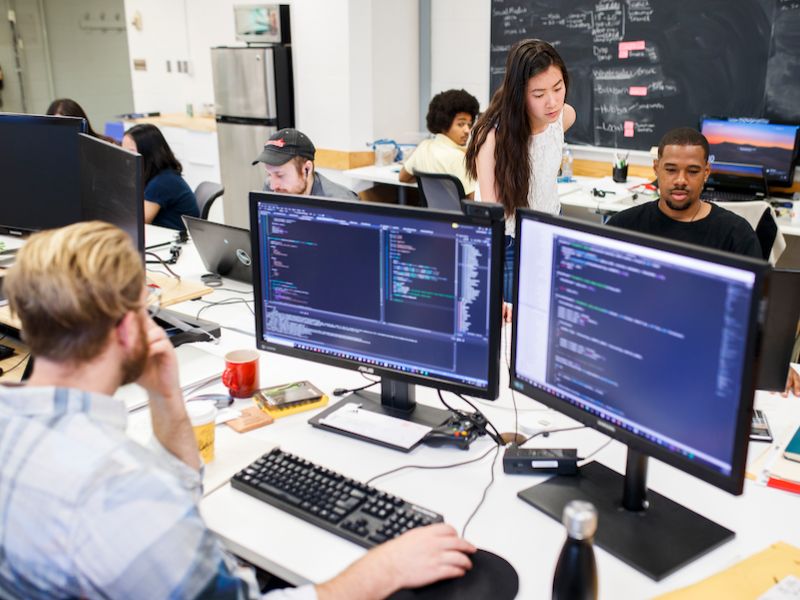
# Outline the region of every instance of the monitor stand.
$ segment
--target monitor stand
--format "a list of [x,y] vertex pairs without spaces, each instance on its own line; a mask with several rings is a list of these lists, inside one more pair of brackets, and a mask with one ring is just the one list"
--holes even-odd
[[329,426],[321,421],[334,412],[347,403],[355,403],[360,405],[358,410],[365,410],[403,420],[425,425],[433,428],[443,424],[452,416],[448,411],[423,405],[417,405],[415,398],[415,385],[383,377],[380,382],[381,388],[380,394],[363,391],[352,393],[320,413],[311,418],[308,422],[313,426],[330,431],[404,452],[410,451],[413,447],[407,448],[365,435],[351,432]]
[[647,456],[629,448],[625,477],[595,461],[583,466],[576,477],[557,476],[518,493],[519,497],[560,522],[564,507],[569,501],[578,499],[591,502],[598,511],[598,528],[594,539],[597,545],[654,580],[658,581],[734,537],[733,532],[657,493],[646,490]]

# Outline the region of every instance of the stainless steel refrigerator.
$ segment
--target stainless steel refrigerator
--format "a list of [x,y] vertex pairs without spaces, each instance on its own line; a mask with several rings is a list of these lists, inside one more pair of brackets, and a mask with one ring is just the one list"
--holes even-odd
[[212,48],[211,52],[218,142],[222,183],[224,187],[224,216],[226,224],[249,228],[248,195],[251,190],[262,190],[266,172],[261,164],[253,166],[252,162],[259,154],[270,135],[279,129],[294,126],[294,97],[290,45],[276,45]]

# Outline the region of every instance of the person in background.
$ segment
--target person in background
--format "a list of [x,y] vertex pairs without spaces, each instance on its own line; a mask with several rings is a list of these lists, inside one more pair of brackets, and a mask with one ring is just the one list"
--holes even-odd
[[614,215],[607,221],[609,225],[763,260],[763,256],[755,231],[744,218],[715,204],[702,201],[700,197],[710,172],[708,140],[701,133],[692,128],[682,127],[667,132],[660,141],[658,148],[658,157],[653,164],[659,187],[659,199],[629,208]]
[[122,143],[123,148],[141,154],[143,158],[144,200],[144,214],[146,223],[182,231],[185,229],[181,216],[186,215],[200,217],[195,195],[181,175],[182,167],[170,148],[159,129],[151,124],[139,124],[126,131]]
[[264,164],[267,175],[263,190],[298,195],[309,195],[348,200],[359,200],[354,192],[343,186],[333,182],[315,170],[314,160],[316,151],[313,143],[305,134],[296,129],[284,128],[274,133],[265,144],[261,154],[252,162],[253,166],[260,162]]
[[[516,43],[509,52],[503,82],[494,95],[488,108],[477,121],[466,154],[467,172],[479,183],[479,200],[502,203],[506,219],[506,252],[504,264],[504,299],[512,299],[514,256],[515,212],[518,207],[527,207],[557,215],[561,210],[557,187],[557,179],[562,157],[564,134],[575,122],[575,110],[565,102],[569,81],[566,65],[552,44],[536,39],[528,39]],[[511,316],[510,305],[505,305],[503,313],[507,322]]]
[[96,132],[93,128],[84,110],[76,101],[68,98],[61,98],[53,101],[49,106],[46,113],[48,115],[78,117],[84,119],[87,125],[87,133],[96,138],[118,145],[116,141],[112,138]]
[[[25,385],[0,385],[0,585],[2,598],[222,598],[233,600],[261,597],[252,568],[238,564],[203,522],[197,504],[202,494],[201,462],[179,384],[177,356],[164,330],[148,316],[144,266],[127,233],[109,224],[93,221],[32,234],[5,276],[5,290],[13,313],[18,316],[35,362],[31,376]],[[397,591],[463,575],[471,566],[469,555],[477,549],[459,537],[451,526],[440,523],[411,530],[371,550],[338,575],[323,583],[266,593],[264,600],[366,600],[384,598]],[[136,381],[148,392],[153,441],[146,448],[126,435],[127,412],[123,401],[112,397],[119,386]]]
[[429,105],[426,121],[428,130],[434,134],[434,138],[422,141],[400,170],[399,177],[401,182],[414,182],[414,172],[441,173],[453,175],[460,180],[467,198],[474,199],[475,181],[467,174],[465,159],[466,146],[471,129],[479,111],[479,104],[476,98],[464,90],[451,89],[440,93],[433,97]]

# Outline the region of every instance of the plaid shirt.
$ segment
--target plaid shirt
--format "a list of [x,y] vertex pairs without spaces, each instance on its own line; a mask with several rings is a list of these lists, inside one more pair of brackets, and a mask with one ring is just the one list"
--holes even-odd
[[[0,386],[0,597],[44,598],[63,597],[104,598],[223,598],[236,599],[259,597],[252,570],[239,566],[202,522],[196,503],[201,493],[201,476],[157,443],[147,449],[125,435],[127,414],[123,403],[106,396],[65,388]],[[317,598],[313,586],[267,593],[268,600],[309,600]]]

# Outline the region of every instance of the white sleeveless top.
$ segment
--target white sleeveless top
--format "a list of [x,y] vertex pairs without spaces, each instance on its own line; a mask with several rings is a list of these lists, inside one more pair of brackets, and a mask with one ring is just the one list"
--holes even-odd
[[[558,174],[561,164],[564,140],[563,121],[563,108],[557,120],[547,126],[545,130],[530,137],[529,148],[529,159],[531,166],[531,173],[529,179],[528,206],[536,210],[552,214],[559,214],[561,209],[558,193],[557,180]],[[515,236],[515,215],[507,215],[505,221],[505,235]]]

